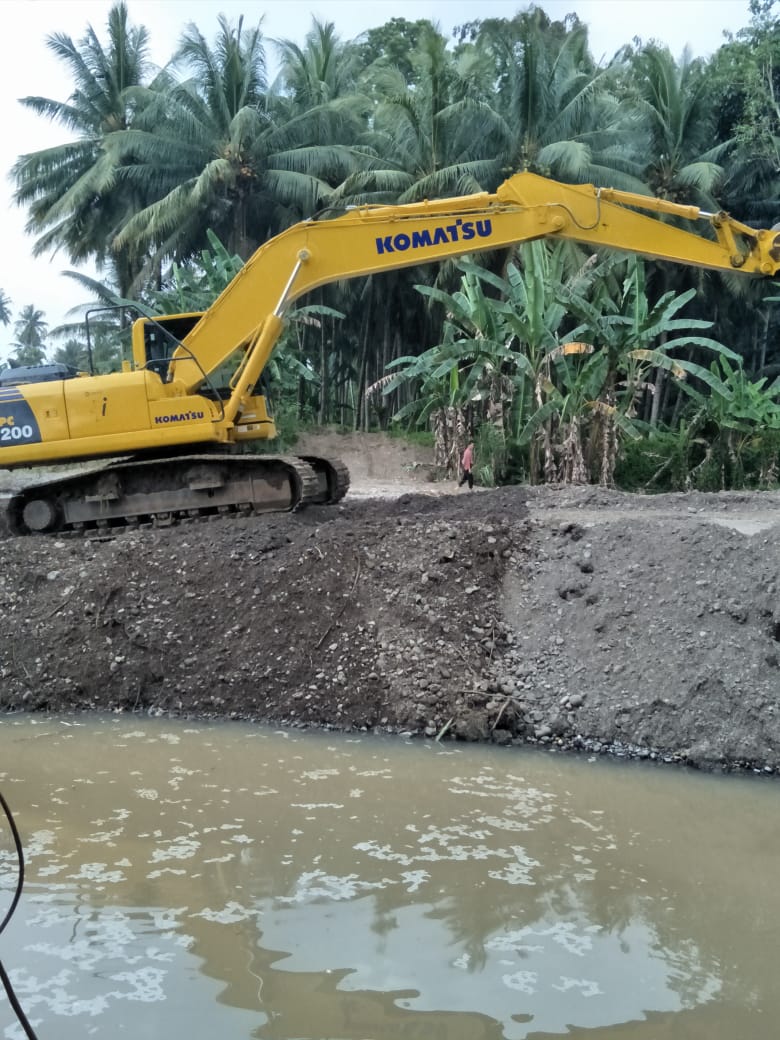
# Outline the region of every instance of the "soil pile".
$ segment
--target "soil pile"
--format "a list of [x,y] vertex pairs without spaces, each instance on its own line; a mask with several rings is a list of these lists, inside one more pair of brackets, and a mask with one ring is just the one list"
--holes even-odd
[[[253,719],[281,724],[410,733],[452,739],[524,742],[686,762],[705,768],[780,770],[780,495],[632,496],[590,488],[514,488],[470,492],[425,483],[425,459],[405,458],[384,440],[368,447],[379,481],[396,495],[378,498],[376,480],[352,456],[366,457],[366,442],[334,438],[357,479],[355,491],[339,506],[264,517],[202,521],[170,528],[130,531],[111,538],[7,538],[0,541],[0,710],[91,710]],[[319,441],[300,450],[332,453],[333,443]]]

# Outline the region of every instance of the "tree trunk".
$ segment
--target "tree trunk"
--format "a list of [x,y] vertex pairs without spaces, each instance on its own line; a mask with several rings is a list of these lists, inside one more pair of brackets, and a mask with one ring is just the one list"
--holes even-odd
[[684,401],[688,399],[680,387],[676,387],[676,395],[673,407],[672,408],[669,426],[674,430],[676,430],[679,422],[679,418]]
[[651,409],[649,422],[652,428],[657,425],[662,401],[664,394],[666,382],[666,371],[659,367],[656,372],[656,377],[654,385],[654,390],[652,394]]
[[[651,405],[650,424],[653,428],[657,425],[664,393],[667,373],[663,368],[657,369]],[[668,340],[668,335],[664,331],[660,338],[661,343],[665,345]]]
[[[320,393],[318,415],[318,421],[319,425],[324,426],[327,421],[327,398],[329,390],[328,379],[328,360],[326,346],[326,340],[325,323],[324,320],[320,322]],[[320,291],[320,303],[322,303],[322,294]]]
[[761,372],[766,364],[766,356],[768,339],[769,323],[769,314],[768,310],[764,310],[761,314],[762,324],[763,327],[759,342],[759,352],[757,360],[757,366],[756,371]]
[[361,331],[362,346],[359,362],[356,395],[355,413],[353,419],[353,430],[366,429],[367,402],[365,401],[366,373],[367,360],[366,355],[367,334],[365,325],[363,321]]

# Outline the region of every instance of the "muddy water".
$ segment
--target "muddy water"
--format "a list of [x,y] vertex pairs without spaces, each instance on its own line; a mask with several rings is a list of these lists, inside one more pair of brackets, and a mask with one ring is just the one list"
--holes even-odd
[[[0,787],[13,808],[26,845],[27,885],[18,911],[0,942],[0,955],[41,1040],[99,1037],[290,1040],[294,1038],[415,1038],[456,1040],[540,1037],[568,1032],[602,1038],[775,1038],[780,1017],[780,908],[778,784],[501,750],[274,732],[258,728],[115,719],[87,723],[21,718],[0,724]],[[15,876],[6,827],[0,834],[0,918],[4,913]],[[22,1036],[4,999],[0,1004],[0,1037]]]

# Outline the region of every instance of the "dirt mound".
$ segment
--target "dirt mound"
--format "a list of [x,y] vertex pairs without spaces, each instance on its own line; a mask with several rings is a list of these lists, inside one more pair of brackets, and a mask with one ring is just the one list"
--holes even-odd
[[[689,762],[702,767],[780,769],[780,553],[778,546],[780,495],[634,497],[592,488],[513,488],[468,492],[423,482],[424,453],[400,453],[384,439],[364,445],[352,438],[338,445],[352,467],[356,490],[340,507],[129,532],[107,540],[34,538],[0,540],[0,710],[107,710],[255,719],[278,723],[548,745]],[[372,465],[396,491],[395,497],[360,497],[373,483],[355,463],[358,454],[365,474]],[[299,450],[323,454],[333,446],[312,440]]]

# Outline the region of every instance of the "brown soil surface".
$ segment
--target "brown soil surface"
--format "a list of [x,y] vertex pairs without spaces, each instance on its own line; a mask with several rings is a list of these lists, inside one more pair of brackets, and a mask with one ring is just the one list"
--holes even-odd
[[453,484],[431,484],[429,454],[383,437],[327,434],[299,444],[299,452],[338,455],[351,467],[354,488],[340,507],[127,532],[108,539],[35,537],[0,539],[0,711],[100,710],[250,719],[285,725],[418,734],[431,738],[526,743],[688,763],[702,768],[780,770],[780,493],[634,496],[592,488],[555,487],[457,491]]

